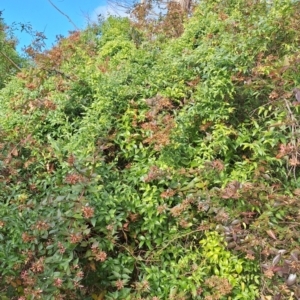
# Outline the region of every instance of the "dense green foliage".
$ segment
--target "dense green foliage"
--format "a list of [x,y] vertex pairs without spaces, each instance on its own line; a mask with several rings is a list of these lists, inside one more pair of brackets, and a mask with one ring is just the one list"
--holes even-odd
[[12,37],[7,34],[7,28],[3,21],[1,17],[2,12],[0,10],[0,90],[4,86],[6,81],[19,70],[20,66],[25,61],[17,53],[15,49],[16,44],[16,40]]
[[299,1],[202,0],[186,23],[182,35],[176,38],[162,32],[151,35],[148,28],[121,18],[110,18],[101,24],[73,34],[48,52],[34,55],[35,67],[19,72],[0,93],[1,176],[0,183],[0,299],[170,299],[296,299],[300,297],[300,263],[298,259],[300,238],[299,121],[299,106],[292,90],[300,85],[300,5]]

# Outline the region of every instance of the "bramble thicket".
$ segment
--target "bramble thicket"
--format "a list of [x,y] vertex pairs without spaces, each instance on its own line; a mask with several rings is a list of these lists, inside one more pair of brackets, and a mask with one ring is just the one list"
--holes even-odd
[[[224,299],[265,300],[300,299],[300,151],[299,104],[293,90],[300,87],[300,1],[204,0],[193,6],[189,14],[183,13],[178,5],[170,3],[164,16],[153,18],[147,14],[147,7],[136,6],[130,18],[110,17],[81,31],[72,32],[49,51],[39,52],[30,47],[26,50],[30,61],[18,71],[2,54],[0,60],[1,69],[8,68],[0,76],[0,172],[0,299],[146,299],[150,300],[181,299]],[[1,48],[3,53],[19,66],[17,54],[12,49]],[[2,27],[0,42],[9,45]]]

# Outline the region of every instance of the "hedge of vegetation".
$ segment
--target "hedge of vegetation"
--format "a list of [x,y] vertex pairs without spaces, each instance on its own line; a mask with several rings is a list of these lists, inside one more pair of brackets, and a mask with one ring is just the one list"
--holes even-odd
[[176,22],[164,31],[159,20],[149,23],[113,17],[82,32],[75,32],[46,53],[27,52],[34,58],[34,67],[23,69],[0,91],[0,127],[1,145],[0,168],[0,299],[177,299],[276,299],[300,299],[300,293],[300,239],[299,106],[294,89],[300,86],[300,1],[206,0],[196,6],[191,17],[186,18],[182,33],[176,30]]

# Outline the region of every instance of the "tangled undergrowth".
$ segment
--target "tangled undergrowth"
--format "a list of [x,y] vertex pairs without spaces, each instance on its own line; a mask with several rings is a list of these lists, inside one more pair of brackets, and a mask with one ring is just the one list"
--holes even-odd
[[75,32],[46,53],[27,52],[34,58],[34,67],[23,69],[0,92],[0,127],[1,145],[0,168],[0,291],[1,299],[227,299],[300,299],[300,254],[299,104],[292,90],[300,86],[300,42],[299,1],[224,1],[206,0],[197,5],[190,17],[180,16],[177,8],[175,17],[168,15],[169,20],[180,17],[184,27],[164,30],[162,24],[168,19],[144,22],[113,17],[82,32]]

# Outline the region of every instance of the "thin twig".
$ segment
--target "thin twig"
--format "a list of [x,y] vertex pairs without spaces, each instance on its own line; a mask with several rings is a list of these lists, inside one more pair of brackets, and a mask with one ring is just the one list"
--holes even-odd
[[66,14],[62,11],[50,0],[48,0],[51,5],[59,12],[68,19],[69,22],[74,26],[76,30],[80,30],[79,29],[67,14]]

